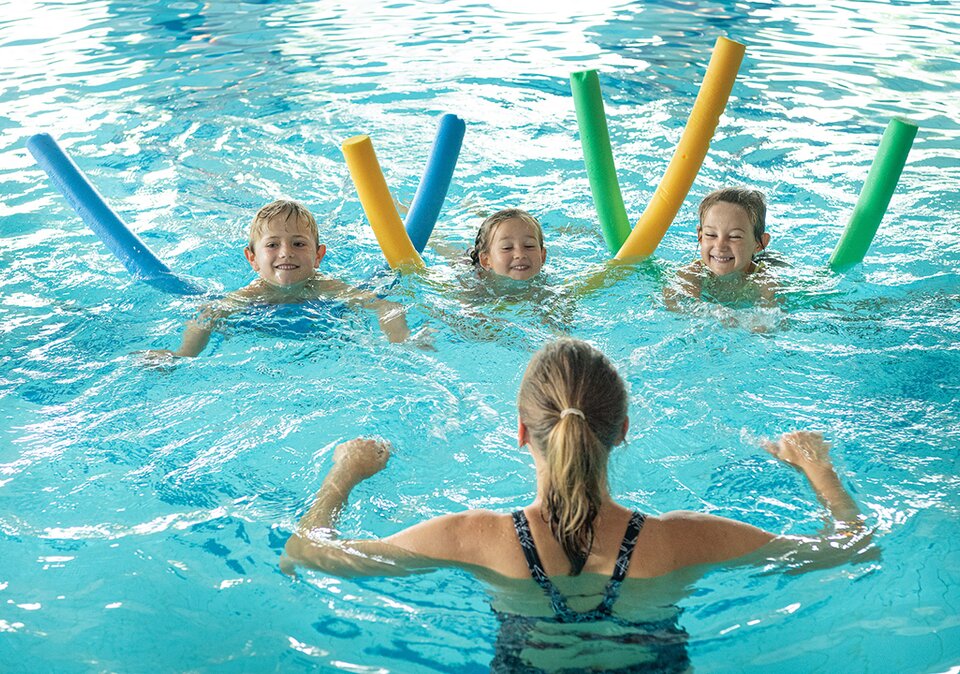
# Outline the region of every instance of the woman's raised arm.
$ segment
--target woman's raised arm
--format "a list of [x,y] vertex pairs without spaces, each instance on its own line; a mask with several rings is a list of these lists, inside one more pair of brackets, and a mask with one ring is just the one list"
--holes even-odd
[[827,527],[818,537],[778,536],[741,522],[699,513],[685,512],[669,513],[662,518],[668,529],[668,539],[674,548],[677,568],[688,565],[723,562],[759,551],[764,560],[781,560],[792,573],[834,566],[876,554],[876,548],[870,546],[871,534],[865,527],[858,507],[837,476],[829,455],[830,446],[819,432],[796,431],[784,434],[777,442],[766,442],[764,447],[771,455],[801,471],[805,475],[815,494],[828,511]]
[[321,570],[338,576],[372,576],[405,575],[433,570],[456,563],[461,529],[470,521],[470,513],[452,514],[428,520],[396,534],[387,540],[340,540],[336,528],[336,523],[350,493],[356,485],[384,469],[390,457],[390,446],[387,442],[358,438],[338,445],[334,452],[334,464],[316,495],[312,505],[298,523],[295,531],[287,541],[280,562],[282,571],[292,575],[297,565]]

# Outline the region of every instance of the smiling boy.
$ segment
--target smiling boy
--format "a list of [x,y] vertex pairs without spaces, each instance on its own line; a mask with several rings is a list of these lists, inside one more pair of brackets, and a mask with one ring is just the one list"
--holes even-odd
[[326,245],[320,244],[316,220],[307,208],[295,201],[277,200],[261,208],[252,221],[248,244],[243,253],[258,277],[246,287],[230,293],[223,299],[202,308],[197,319],[188,322],[180,346],[176,351],[156,350],[146,352],[149,358],[196,357],[208,344],[212,331],[228,316],[256,304],[284,304],[297,303],[323,298],[335,299],[376,312],[381,328],[390,342],[402,342],[410,335],[401,305],[378,298],[372,293],[360,290],[336,279],[321,276],[316,271],[326,252]]

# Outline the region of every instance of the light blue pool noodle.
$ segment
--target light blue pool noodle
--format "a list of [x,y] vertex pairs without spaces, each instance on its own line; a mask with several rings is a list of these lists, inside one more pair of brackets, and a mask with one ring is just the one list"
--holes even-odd
[[205,293],[204,289],[174,273],[154,255],[142,240],[127,227],[50,134],[43,133],[32,136],[25,145],[41,167],[74,210],[137,280],[141,280],[162,291],[173,294],[188,295]]
[[445,114],[441,118],[435,140],[424,173],[405,220],[405,229],[416,251],[422,253],[435,225],[447,193],[457,161],[465,131],[465,122],[454,114]]

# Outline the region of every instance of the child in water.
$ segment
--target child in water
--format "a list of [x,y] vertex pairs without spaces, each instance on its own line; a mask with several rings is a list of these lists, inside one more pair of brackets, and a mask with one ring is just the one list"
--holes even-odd
[[256,304],[290,304],[323,298],[336,299],[371,310],[376,313],[381,328],[390,342],[401,342],[407,339],[409,332],[402,307],[340,281],[317,274],[317,269],[326,252],[326,245],[320,244],[316,220],[306,207],[296,201],[277,200],[261,208],[252,220],[248,244],[243,253],[258,277],[246,287],[228,294],[224,299],[204,307],[196,320],[188,322],[180,347],[176,351],[156,350],[147,352],[147,357],[193,357],[199,355],[208,343],[212,332],[222,320],[232,314]]
[[469,252],[473,265],[488,272],[518,280],[529,280],[539,274],[545,261],[547,252],[544,246],[542,227],[536,218],[522,210],[513,208],[498,211],[484,220],[477,234],[474,247]]
[[724,302],[752,301],[770,305],[775,303],[773,284],[765,275],[765,266],[756,256],[769,245],[770,236],[765,230],[766,202],[762,191],[732,186],[711,192],[702,201],[699,207],[699,223],[697,229],[700,258],[678,272],[679,292],[674,288],[664,290],[665,301],[669,309],[677,309],[679,296],[701,299],[705,291],[714,299]]

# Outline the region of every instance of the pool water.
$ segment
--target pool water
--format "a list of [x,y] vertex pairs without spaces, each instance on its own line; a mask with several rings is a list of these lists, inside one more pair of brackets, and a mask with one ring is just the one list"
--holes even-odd
[[[403,672],[486,671],[498,629],[486,587],[463,572],[447,571],[406,579],[343,580],[310,573],[295,583],[277,569],[282,545],[327,470],[338,441],[378,433],[397,447],[389,468],[358,488],[341,522],[349,535],[386,535],[423,518],[468,507],[510,510],[530,500],[535,483],[528,456],[515,446],[515,396],[524,365],[539,346],[561,333],[586,338],[611,355],[631,392],[629,442],[614,454],[612,491],[627,505],[655,513],[684,507],[735,517],[777,532],[813,534],[823,513],[801,478],[757,449],[760,439],[794,428],[823,428],[834,442],[837,467],[875,530],[878,559],[793,575],[752,567],[716,570],[693,584],[678,605],[697,672],[957,671],[960,666],[960,480],[957,476],[960,445],[960,125],[957,120],[960,8],[950,2],[592,2],[244,2],[43,2],[20,2],[0,20],[0,332],[0,671]],[[136,233],[175,270],[229,291],[252,278],[241,252],[249,219],[259,206],[281,196],[302,199],[317,216],[328,251],[322,269],[408,305],[411,328],[429,333],[435,350],[388,344],[370,314],[305,306],[319,320],[306,329],[286,313],[231,324],[197,360],[150,368],[134,351],[174,347],[202,299],[168,296],[133,280],[65,204],[24,148],[28,136],[52,132]],[[435,239],[465,249],[485,211],[525,206],[544,222],[548,252],[546,275],[528,291],[494,295],[428,248],[429,273],[391,281],[347,174],[339,143],[358,132],[371,134],[389,185],[402,203],[413,197],[439,116],[449,111],[466,119],[464,145]],[[598,68],[627,212],[635,220],[652,194],[678,141],[718,34],[747,44],[745,62],[694,189],[652,261],[614,271],[608,284],[579,299],[569,289],[607,259],[583,166],[568,78],[572,70]],[[680,314],[664,309],[661,289],[695,253],[695,206],[707,190],[744,182],[767,192],[772,249],[788,262],[781,310],[704,305]],[[921,127],[890,208],[864,264],[841,276],[824,271],[889,119],[900,114]]]

